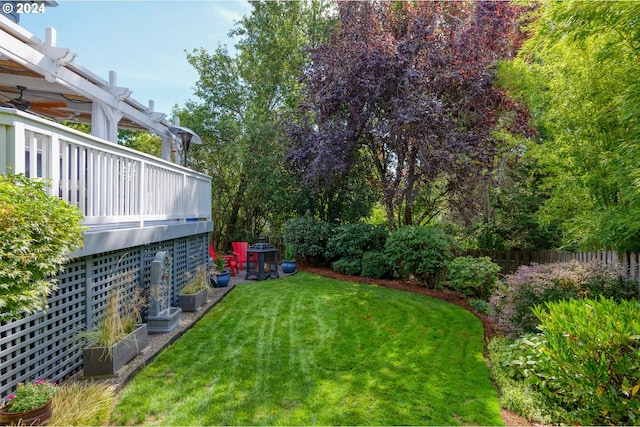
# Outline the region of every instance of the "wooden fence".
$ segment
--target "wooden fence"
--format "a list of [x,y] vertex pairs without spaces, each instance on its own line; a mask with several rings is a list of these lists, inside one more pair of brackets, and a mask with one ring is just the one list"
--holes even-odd
[[499,265],[502,269],[502,274],[509,274],[515,272],[520,265],[542,264],[575,260],[582,262],[588,262],[593,260],[597,260],[609,265],[620,265],[630,279],[635,280],[640,282],[640,258],[638,253],[618,253],[614,251],[582,252],[556,251],[557,250],[539,251],[517,251],[481,250],[467,250],[467,255],[479,257],[484,256],[490,257],[492,261]]

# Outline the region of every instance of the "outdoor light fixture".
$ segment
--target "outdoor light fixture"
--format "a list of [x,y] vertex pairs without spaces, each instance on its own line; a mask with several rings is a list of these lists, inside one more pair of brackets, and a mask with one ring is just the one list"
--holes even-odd
[[180,148],[182,165],[186,167],[187,165],[187,153],[191,143],[196,144],[202,144],[202,140],[195,132],[188,128],[179,126],[170,126],[169,130],[174,136],[177,142],[181,144]]
[[259,242],[254,244],[247,249],[247,272],[245,278],[247,280],[254,276],[258,280],[264,280],[269,277],[274,278],[279,278],[278,265],[278,249],[266,242],[265,237],[260,237]]

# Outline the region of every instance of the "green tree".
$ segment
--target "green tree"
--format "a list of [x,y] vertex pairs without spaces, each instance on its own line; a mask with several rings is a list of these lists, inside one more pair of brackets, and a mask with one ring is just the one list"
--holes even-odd
[[636,18],[640,15],[640,2],[597,2],[567,1],[541,3],[531,30],[532,38],[525,44],[516,60],[502,65],[501,79],[529,108],[540,137],[529,145],[528,150],[538,161],[546,177],[542,187],[550,195],[541,212],[543,220],[561,222],[566,246],[578,246],[584,249],[612,248],[619,250],[640,250],[640,140],[640,121],[636,120],[640,112],[640,33]]
[[369,172],[371,186],[379,192],[391,230],[405,225],[430,223],[451,206],[468,203],[468,196],[480,177],[492,168],[497,142],[492,136],[502,112],[511,111],[513,105],[493,85],[496,62],[513,54],[519,38],[518,25],[519,8],[507,2],[403,2],[377,1],[359,2],[337,1],[341,25],[336,25],[329,38],[312,49],[312,62],[303,75],[305,97],[298,114],[305,119],[291,125],[292,148],[288,158],[292,166],[303,173],[307,185],[320,188],[344,181],[356,164]]
[[68,258],[69,253],[82,245],[84,228],[81,224],[82,216],[79,209],[58,198],[47,194],[47,182],[32,180],[23,175],[0,175],[0,321],[14,318],[46,308],[47,304],[46,299],[55,288],[50,276],[59,272]]
[[559,227],[556,221],[545,223],[540,219],[538,213],[548,196],[542,187],[543,175],[535,159],[521,148],[503,157],[492,178],[481,185],[483,205],[482,216],[469,228],[465,244],[473,248],[505,250],[543,250],[559,248],[562,244]]
[[195,94],[199,99],[187,103],[185,108],[177,113],[182,123],[195,131],[203,138],[204,144],[194,148],[192,155],[193,167],[213,177],[213,217],[216,224],[214,243],[225,242],[243,235],[256,235],[270,228],[279,228],[294,209],[293,197],[287,196],[288,191],[299,192],[295,179],[282,162],[285,150],[280,124],[299,101],[300,84],[298,79],[309,59],[305,47],[321,37],[327,24],[325,17],[328,3],[314,0],[309,2],[269,1],[253,1],[251,14],[240,21],[230,35],[237,37],[236,54],[232,55],[226,46],[218,46],[212,54],[201,48],[193,51],[186,56],[200,75]]
[[[150,132],[134,130],[118,129],[118,143],[145,153],[160,157],[161,153],[162,143],[160,136]],[[91,125],[86,123],[72,122],[68,121],[62,123],[66,126],[91,135]]]
[[149,132],[126,130],[118,130],[118,143],[145,153],[160,157],[161,153],[162,143],[161,137],[159,135]]

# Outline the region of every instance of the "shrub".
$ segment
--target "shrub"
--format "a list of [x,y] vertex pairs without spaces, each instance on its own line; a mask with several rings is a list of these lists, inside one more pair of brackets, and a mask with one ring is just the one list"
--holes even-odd
[[81,225],[82,215],[77,207],[47,193],[47,182],[31,180],[23,175],[1,175],[0,180],[0,320],[20,317],[25,313],[31,313],[46,308],[47,304],[46,300],[55,286],[50,277],[61,271],[70,253],[82,245],[84,229]]
[[342,258],[332,263],[332,269],[340,273],[351,275],[360,275],[362,267],[360,259],[346,258]]
[[333,234],[327,243],[326,259],[352,258],[360,258],[365,252],[374,250],[383,251],[388,234],[385,228],[379,225],[365,224],[346,224],[335,228]]
[[536,336],[529,336],[522,339],[514,341],[501,337],[495,338],[489,342],[488,349],[492,377],[499,389],[501,406],[514,412],[528,419],[548,425],[559,419],[566,418],[563,410],[551,401],[533,385],[525,381],[525,377],[532,375],[531,367],[537,365],[541,352],[541,338]]
[[617,301],[601,297],[596,300],[592,299],[560,301],[547,303],[545,309],[538,307],[534,310],[541,323],[541,329],[546,340],[545,353],[548,357],[539,360],[541,375],[541,390],[557,401],[572,414],[572,418],[564,421],[574,424],[591,425],[638,425],[640,417],[640,303],[636,301]]
[[501,269],[497,264],[493,263],[489,257],[476,257],[466,256],[456,258],[448,265],[448,285],[453,289],[464,294],[468,297],[475,297],[481,299],[487,299],[494,290],[497,284],[498,274]]
[[510,336],[519,336],[528,332],[536,332],[539,321],[533,313],[532,308],[537,305],[542,305],[546,302],[572,298],[596,297],[601,295],[618,300],[633,298],[637,292],[636,283],[626,280],[619,270],[610,268],[599,262],[581,263],[574,261],[566,262],[528,266],[522,266],[513,274],[507,275],[505,285],[499,286],[489,300],[491,308],[495,315],[498,323]]
[[313,264],[323,264],[325,261],[325,252],[327,243],[331,235],[332,227],[329,223],[320,220],[310,215],[306,215],[290,221],[286,223],[283,229],[283,240],[284,244],[293,248],[294,253],[303,258],[304,260]]
[[[548,358],[544,351],[546,342],[543,336],[539,334],[527,334],[514,340],[510,340],[505,338],[495,338],[496,342],[494,352],[500,356],[496,357],[496,361],[492,360],[501,370],[502,374],[514,381],[525,381],[533,378],[537,378],[544,375],[539,365],[542,359]],[[529,382],[537,382],[533,380]]]
[[469,305],[473,308],[477,310],[479,312],[485,315],[488,315],[490,310],[489,311],[489,306],[488,302],[482,299],[470,299],[469,301]]
[[363,277],[378,278],[389,277],[392,273],[392,267],[388,256],[380,251],[370,251],[364,253],[362,257],[362,270],[361,274]]
[[544,425],[553,425],[554,420],[559,419],[558,413],[562,413],[561,409],[550,405],[542,394],[532,389],[530,385],[522,382],[510,382],[502,384],[500,396],[499,400],[502,407],[510,410],[530,420],[538,422]]
[[435,287],[444,274],[448,262],[453,259],[456,248],[454,238],[438,226],[407,226],[390,234],[384,251],[390,258],[394,266],[398,267],[400,274],[406,277],[411,275],[429,286]]

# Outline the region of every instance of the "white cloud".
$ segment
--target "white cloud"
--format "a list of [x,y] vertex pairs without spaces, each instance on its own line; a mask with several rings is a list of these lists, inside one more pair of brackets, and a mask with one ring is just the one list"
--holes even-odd
[[219,16],[225,20],[229,27],[236,22],[240,21],[244,15],[244,14],[249,12],[250,7],[248,3],[244,1],[231,1],[227,2],[213,2],[209,3],[212,16]]

